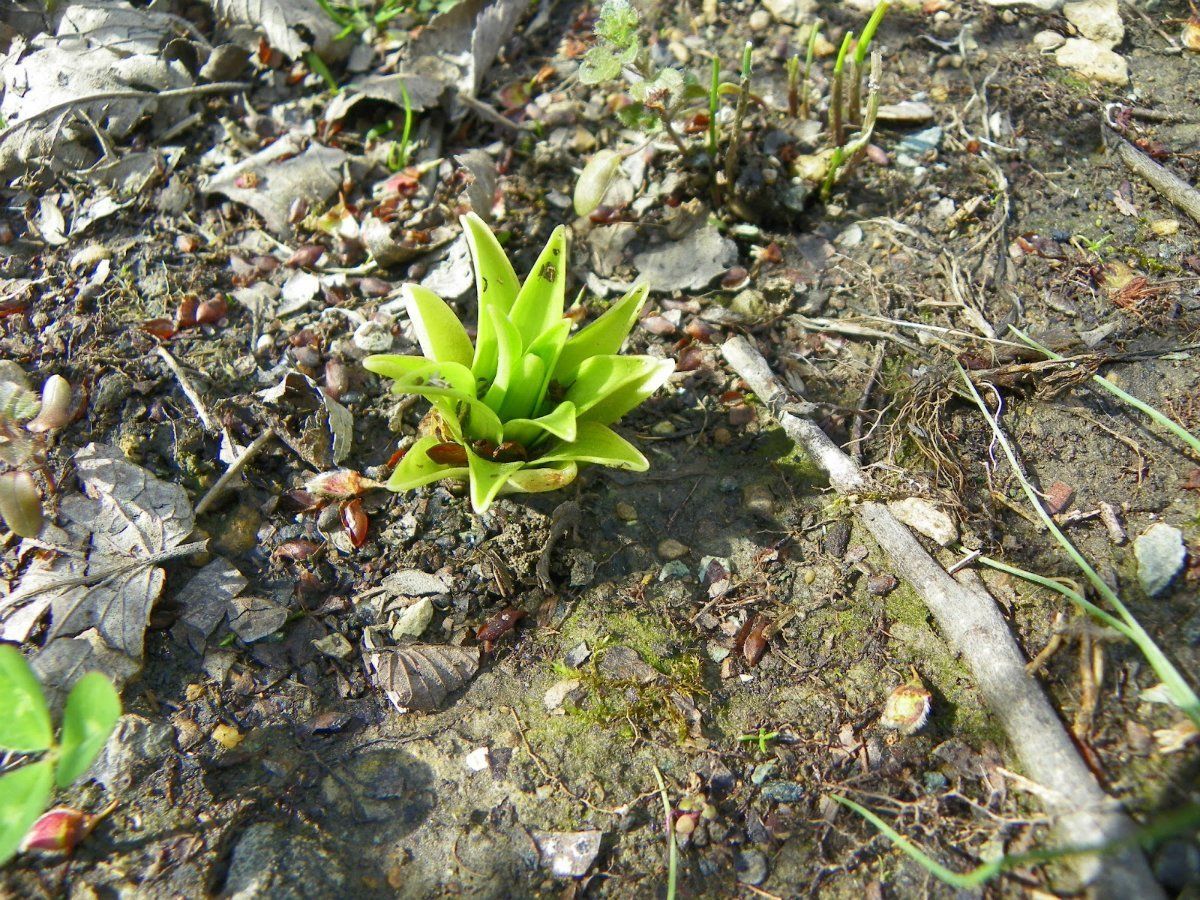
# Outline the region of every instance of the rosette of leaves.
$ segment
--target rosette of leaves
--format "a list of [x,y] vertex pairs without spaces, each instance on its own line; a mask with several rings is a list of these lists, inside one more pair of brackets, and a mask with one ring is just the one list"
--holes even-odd
[[421,436],[409,449],[386,484],[393,491],[403,491],[443,479],[468,481],[473,510],[484,513],[499,493],[552,491],[573,482],[580,465],[591,464],[644,472],[650,465],[642,453],[609,426],[657,391],[674,369],[674,361],[618,353],[646,301],[647,287],[638,285],[589,325],[571,335],[572,320],[564,316],[567,253],[565,227],[556,228],[523,285],[498,242],[484,222],[471,213],[462,219],[476,274],[478,321],[474,344],[453,310],[431,291],[414,284],[404,286],[404,300],[424,356],[376,355],[364,359],[366,369],[393,380],[395,394],[419,394],[433,404]]

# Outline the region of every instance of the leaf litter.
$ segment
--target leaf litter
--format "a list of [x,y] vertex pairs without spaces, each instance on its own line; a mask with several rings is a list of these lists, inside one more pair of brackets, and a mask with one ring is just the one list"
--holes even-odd
[[76,637],[94,627],[105,646],[140,664],[151,608],[163,591],[166,576],[160,565],[172,558],[194,553],[206,547],[206,542],[183,543],[194,528],[194,515],[185,489],[162,480],[129,461],[116,449],[91,443],[75,455],[76,473],[84,492],[63,496],[58,513],[63,524],[52,551],[39,550],[13,593],[0,600],[5,617],[2,637],[23,642],[46,613],[50,620],[43,653],[49,652],[57,640]]

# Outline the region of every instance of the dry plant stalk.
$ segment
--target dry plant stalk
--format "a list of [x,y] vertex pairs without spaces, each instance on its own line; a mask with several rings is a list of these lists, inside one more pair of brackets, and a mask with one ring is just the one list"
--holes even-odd
[[[892,560],[898,574],[910,583],[932,612],[947,643],[966,662],[994,716],[1000,721],[1028,776],[1041,787],[1037,793],[1055,820],[1056,834],[1064,846],[1084,847],[1101,846],[1130,837],[1135,827],[1113,799],[1104,793],[1081,757],[1039,684],[1025,670],[1025,660],[995,602],[975,573],[965,572],[952,578],[882,503],[864,500],[853,506],[858,518]],[[792,413],[801,405],[794,404],[753,343],[741,336],[728,339],[721,350],[731,368],[748,384],[793,441],[799,445],[828,476],[833,489],[851,497],[869,492],[870,484],[855,462],[813,422]],[[1083,855],[1070,860],[1078,876],[1096,897],[1160,898],[1164,895],[1141,853],[1135,848],[1105,856]]]

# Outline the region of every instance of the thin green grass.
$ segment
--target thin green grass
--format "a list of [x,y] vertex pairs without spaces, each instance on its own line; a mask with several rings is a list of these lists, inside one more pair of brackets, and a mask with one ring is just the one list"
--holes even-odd
[[672,809],[664,779],[658,767],[654,764],[653,768],[664,810],[664,824],[668,846],[668,873],[667,900],[675,900],[677,888],[678,868],[678,849],[675,837],[672,819]]
[[[1128,393],[1101,375],[1093,375],[1092,380],[1112,394],[1149,417],[1155,422],[1168,430],[1190,447],[1200,457],[1200,438],[1190,432],[1181,425],[1154,407]],[[1010,329],[1021,341],[1050,359],[1061,360],[1065,358],[1036,341],[1015,327],[1010,325]]]
[[831,798],[864,818],[907,855],[943,883],[960,890],[976,890],[1003,872],[1033,864],[1040,864],[1083,855],[1106,855],[1133,846],[1152,843],[1193,829],[1200,823],[1200,806],[1191,805],[1166,816],[1146,827],[1139,829],[1130,837],[1097,847],[1084,848],[1074,847],[1030,851],[1022,854],[1007,855],[980,865],[966,873],[958,873],[939,863],[895,830],[874,812],[843,796],[832,794]]
[[[1077,592],[1066,593],[1063,586],[1041,576],[1030,579],[1060,592],[1089,612],[1116,628],[1137,646],[1162,682],[1171,700],[1195,723],[1200,727],[1200,700],[1186,679],[1138,622],[1118,595],[1070,541],[1043,507],[1038,494],[1022,472],[1010,442],[964,370],[956,361],[955,365],[974,401],[988,422],[996,439],[1009,461],[1021,486],[1038,517],[1102,598],[1116,613],[1115,617],[1087,601]],[[1014,569],[1012,573],[1024,577],[1024,570]]]

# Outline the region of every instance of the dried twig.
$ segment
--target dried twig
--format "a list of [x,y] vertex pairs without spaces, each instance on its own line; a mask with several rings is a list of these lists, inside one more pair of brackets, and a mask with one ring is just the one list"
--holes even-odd
[[218,429],[208,412],[202,399],[178,363],[165,347],[160,344],[157,348],[158,354],[163,360],[179,382],[183,392],[196,411],[206,431],[216,433]]
[[225,490],[230,483],[253,457],[270,441],[276,437],[276,433],[273,428],[269,428],[252,442],[243,452],[226,470],[196,505],[194,512],[197,517],[207,511]]
[[[1025,672],[1025,662],[994,599],[972,572],[953,579],[882,503],[865,500],[854,506],[857,516],[934,615],[947,642],[968,664],[993,714],[999,719],[1030,778],[1037,782],[1056,786],[1054,796],[1045,798],[1063,843],[1073,846],[1099,846],[1129,837],[1134,827],[1115,802],[1104,793],[1082,759],[1038,683]],[[828,474],[833,489],[851,497],[868,492],[870,484],[857,465],[814,422],[792,415],[788,395],[754,345],[744,337],[735,337],[723,344],[722,351],[731,368],[746,381],[791,438]],[[1134,849],[1104,857],[1084,856],[1072,860],[1079,877],[1101,896],[1162,897],[1162,892],[1142,855]]]
[[1200,223],[1200,190],[1198,190],[1139,150],[1111,129],[1106,126],[1102,129],[1110,145],[1114,145],[1117,155],[1133,173],[1145,181],[1167,200]]

